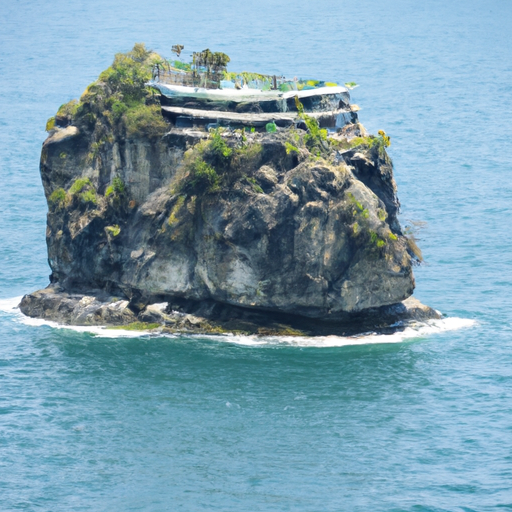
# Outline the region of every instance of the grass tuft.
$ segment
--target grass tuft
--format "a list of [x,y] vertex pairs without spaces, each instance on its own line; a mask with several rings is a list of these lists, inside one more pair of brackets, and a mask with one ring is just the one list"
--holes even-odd
[[58,188],[50,195],[49,199],[49,203],[50,209],[55,210],[61,209],[66,205],[67,201],[67,194],[63,188]]
[[70,195],[75,195],[79,193],[86,187],[93,187],[91,180],[88,178],[77,178],[69,190]]

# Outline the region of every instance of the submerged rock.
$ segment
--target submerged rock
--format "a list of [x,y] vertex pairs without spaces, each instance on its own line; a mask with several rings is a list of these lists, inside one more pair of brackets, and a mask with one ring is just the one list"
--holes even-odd
[[[226,129],[210,132],[167,125],[150,97],[150,105],[117,118],[108,110],[116,104],[108,98],[119,93],[100,80],[69,116],[60,111],[56,124],[42,148],[41,175],[49,206],[47,236],[49,263],[52,271],[50,288],[24,296],[20,308],[25,314],[77,325],[123,325],[135,322],[156,323],[168,329],[201,332],[232,330],[259,333],[301,332],[305,333],[348,332],[378,328],[412,317],[437,318],[436,311],[406,302],[414,290],[411,243],[402,233],[397,217],[399,206],[390,158],[386,154],[383,137],[369,137],[358,122],[346,126],[336,136],[328,138],[322,130],[289,128],[272,133]],[[312,122],[304,114],[298,121]]]

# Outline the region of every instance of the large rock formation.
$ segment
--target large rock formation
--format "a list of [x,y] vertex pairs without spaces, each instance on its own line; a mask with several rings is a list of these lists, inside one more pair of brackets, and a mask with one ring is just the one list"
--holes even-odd
[[[233,319],[243,320],[247,331],[259,333],[265,324],[281,325],[270,332],[284,332],[294,325],[304,332],[323,332],[319,325],[337,325],[333,332],[346,331],[351,324],[364,329],[410,317],[401,302],[411,296],[414,286],[411,243],[403,234],[397,219],[398,203],[391,162],[385,151],[386,136],[369,137],[359,123],[351,123],[335,136],[292,128],[271,133],[221,129],[210,132],[172,126],[161,117],[158,97],[146,93],[142,105],[121,109],[116,89],[104,78],[90,87],[79,103],[62,106],[42,150],[41,175],[49,206],[47,236],[49,263],[52,271],[50,289],[25,296],[20,307],[25,314],[78,324],[125,324],[136,321],[153,321],[182,330],[191,326],[210,333],[220,327],[229,329]],[[419,316],[436,317],[435,311],[415,305],[409,311],[423,311]],[[176,310],[195,314],[199,320],[186,323]]]

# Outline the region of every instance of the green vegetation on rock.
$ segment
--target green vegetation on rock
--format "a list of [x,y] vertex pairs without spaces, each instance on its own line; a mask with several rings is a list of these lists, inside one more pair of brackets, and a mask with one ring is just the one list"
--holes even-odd
[[55,128],[55,125],[56,121],[55,117],[51,117],[47,120],[46,124],[45,129],[48,133],[49,132]]
[[89,206],[98,204],[98,198],[94,186],[89,178],[77,178],[73,184],[70,188],[68,192],[71,198],[78,198],[82,204]]
[[118,226],[120,225],[114,224],[116,225],[108,226],[105,228],[106,232],[110,234],[114,237],[116,237],[120,234],[121,230],[122,229]]
[[182,195],[180,196],[179,196],[176,202],[171,211],[170,215],[168,219],[168,224],[169,226],[173,226],[179,222],[179,220],[178,215],[184,204],[186,199],[186,196]]
[[222,128],[210,132],[208,139],[200,142],[190,149],[185,156],[184,175],[172,189],[176,193],[183,193],[201,196],[205,194],[212,194],[220,191],[225,187],[229,188],[236,180],[256,170],[260,162],[262,147],[258,142],[249,143],[243,140],[230,146],[224,138]]
[[115,176],[112,181],[112,183],[108,186],[105,191],[105,197],[110,205],[117,209],[121,208],[122,206],[126,206],[128,200],[126,187],[124,182],[119,176]]
[[379,154],[383,154],[385,148],[390,146],[391,144],[390,138],[383,130],[379,130],[378,136],[355,137],[348,143],[348,147],[364,146],[370,149],[375,148],[379,151]]
[[87,205],[96,205],[98,201],[97,196],[95,190],[91,189],[86,191],[79,194],[79,196],[81,202]]
[[260,194],[265,192],[263,190],[261,187],[258,183],[256,179],[253,177],[246,177],[246,181],[251,185],[255,192],[260,193]]
[[116,54],[113,64],[99,75],[99,79],[88,86],[79,101],[73,100],[60,107],[55,118],[49,118],[46,128],[49,132],[57,126],[65,126],[73,124],[85,130],[98,131],[98,138],[92,141],[88,159],[92,161],[99,156],[99,152],[103,145],[114,140],[101,140],[102,126],[113,132],[123,129],[128,137],[145,137],[152,138],[161,136],[167,131],[168,126],[161,114],[159,103],[159,97],[152,88],[145,85],[151,78],[151,71],[154,63],[161,60],[160,56],[148,49],[141,43],[137,43],[130,52]]
[[67,199],[67,194],[63,188],[58,188],[50,195],[49,200],[49,205],[52,210],[56,210],[60,209],[66,205]]
[[143,102],[147,94],[145,83],[151,79],[151,66],[157,57],[155,53],[152,60],[152,52],[146,48],[143,43],[136,43],[131,51],[125,54],[121,53],[116,54],[113,64],[99,75],[99,81],[108,85],[113,96],[117,96],[118,101],[122,101],[129,106],[137,105]]
[[127,104],[117,100],[112,103],[111,108],[112,113],[114,121],[116,121],[120,120],[125,113],[129,108]]
[[108,186],[105,192],[105,197],[108,197],[112,195],[118,196],[118,197],[122,195],[126,192],[126,188],[124,183],[122,179],[118,176],[115,176],[113,179],[112,184]]
[[77,178],[74,182],[72,186],[70,187],[69,192],[71,195],[75,195],[79,193],[86,187],[93,187],[92,183],[89,178]]
[[387,218],[387,214],[385,210],[381,208],[378,208],[377,210],[377,214],[379,219],[381,222],[385,222]]
[[285,141],[285,145],[286,151],[287,154],[296,153],[298,154],[299,153],[299,149],[294,145],[287,141]]
[[67,124],[71,123],[77,112],[79,107],[79,103],[75,98],[67,103],[60,106],[56,115],[56,119],[59,125],[63,124]]
[[[354,221],[352,225],[352,232],[355,237],[361,237],[364,244],[370,248],[375,248],[380,249],[386,246],[387,242],[386,238],[380,235],[376,226],[371,222],[369,209],[364,207],[362,203],[349,191],[346,195],[348,201],[352,206],[352,214]],[[382,209],[378,209],[377,216],[381,223],[385,223],[385,217],[381,212],[385,213]],[[383,228],[379,227],[380,231]],[[388,237],[392,240],[394,238]],[[394,239],[396,241],[396,235]]]
[[138,322],[133,322],[127,325],[111,326],[107,328],[112,329],[121,330],[136,331],[140,331],[153,330],[162,326],[158,323]]
[[161,115],[160,106],[158,105],[149,105],[141,104],[131,108],[127,109],[123,116],[126,129],[127,136],[132,137],[144,137],[153,138],[161,136],[166,132],[169,127]]
[[224,166],[228,164],[233,154],[233,150],[229,147],[221,135],[221,130],[217,129],[212,131],[210,136],[210,140],[204,151],[206,157],[210,160],[213,165],[220,166]]
[[215,169],[201,158],[197,158],[191,166],[189,171],[188,178],[183,186],[182,191],[189,194],[194,195],[210,194],[219,191],[220,178]]
[[91,143],[90,147],[90,151],[87,156],[87,161],[92,162],[97,158],[99,157],[100,151],[102,147],[105,143],[107,141],[103,140],[102,140],[95,142]]
[[326,129],[321,129],[317,120],[307,115],[301,102],[299,101],[298,96],[295,96],[295,103],[300,117],[306,125],[308,133],[305,135],[304,140],[307,148],[314,154],[318,156],[322,154],[326,154],[330,149],[327,139],[328,133]]
[[375,245],[377,248],[381,248],[385,246],[386,244],[386,240],[381,238],[380,237],[376,231],[370,230],[369,231],[370,239],[371,243]]

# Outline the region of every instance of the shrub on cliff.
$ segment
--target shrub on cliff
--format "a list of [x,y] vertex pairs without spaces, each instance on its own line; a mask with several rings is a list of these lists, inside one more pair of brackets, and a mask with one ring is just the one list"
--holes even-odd
[[48,200],[49,206],[52,211],[58,210],[64,207],[68,200],[68,196],[63,188],[59,188],[54,190],[50,196]]
[[99,80],[107,84],[111,90],[113,95],[118,94],[124,103],[128,105],[138,104],[143,101],[147,93],[145,85],[151,78],[151,68],[153,63],[151,58],[152,54],[151,50],[146,49],[144,43],[136,43],[133,49],[129,52],[125,54],[121,53],[116,54],[113,64],[99,75]]
[[105,197],[110,205],[117,209],[127,205],[128,200],[126,186],[122,179],[118,176],[115,176],[112,181],[112,184],[108,186],[105,191]]
[[67,103],[60,106],[57,113],[55,117],[56,123],[59,126],[66,126],[72,123],[75,116],[79,107],[79,103],[75,98]]
[[221,180],[215,169],[201,158],[197,158],[190,167],[187,178],[183,183],[181,188],[182,192],[192,195],[201,195],[207,193],[213,193],[220,190],[220,182]]
[[97,205],[97,197],[96,193],[94,189],[90,189],[78,195],[82,203],[86,205]]
[[70,195],[75,195],[81,192],[84,188],[89,187],[93,187],[92,183],[89,178],[77,178],[72,185],[69,190]]
[[233,150],[228,146],[223,138],[219,129],[218,129],[211,132],[209,143],[205,147],[205,156],[210,160],[213,165],[222,166],[228,165],[233,154]]
[[126,191],[126,187],[123,181],[119,176],[115,176],[113,179],[112,184],[108,186],[105,192],[105,197],[108,197],[112,195],[116,196],[120,196],[124,195]]
[[68,192],[73,200],[78,199],[82,204],[87,206],[94,205],[94,207],[98,203],[96,191],[93,184],[89,178],[77,178],[73,184],[70,188]]
[[98,80],[89,85],[78,102],[74,100],[61,106],[55,118],[51,119],[47,126],[47,130],[52,130],[55,125],[63,127],[73,123],[87,130],[94,130],[99,122],[104,123],[113,127],[119,123],[125,128],[128,136],[138,136],[157,137],[166,132],[167,125],[162,116],[158,103],[158,98],[153,91],[145,85],[151,78],[151,72],[154,62],[161,59],[157,54],[146,48],[143,43],[137,43],[130,52],[116,54],[113,64],[101,73]]
[[384,156],[385,149],[391,145],[390,137],[382,130],[378,130],[378,136],[368,135],[370,136],[365,136],[355,137],[349,141],[336,144],[345,149],[351,148],[359,146],[363,146],[369,149],[377,148],[376,149],[380,156]]
[[168,127],[160,112],[160,107],[157,105],[148,105],[142,104],[126,110],[122,118],[126,128],[126,132],[128,137],[140,136],[138,137],[144,136],[150,138],[158,137],[163,135],[167,131]]
[[306,146],[313,154],[318,155],[329,152],[329,145],[327,141],[327,129],[321,129],[318,121],[314,118],[306,114],[304,110],[303,104],[299,101],[298,96],[295,96],[295,103],[299,116],[304,122],[307,128],[307,133],[304,137],[304,141]]
[[255,142],[249,143],[245,140],[227,143],[222,134],[222,128],[210,132],[208,140],[204,140],[198,143],[185,154],[185,164],[181,173],[172,189],[173,193],[182,192],[193,195],[209,194],[219,192],[223,189],[229,189],[239,179],[255,171],[261,163],[262,148],[261,144]]

